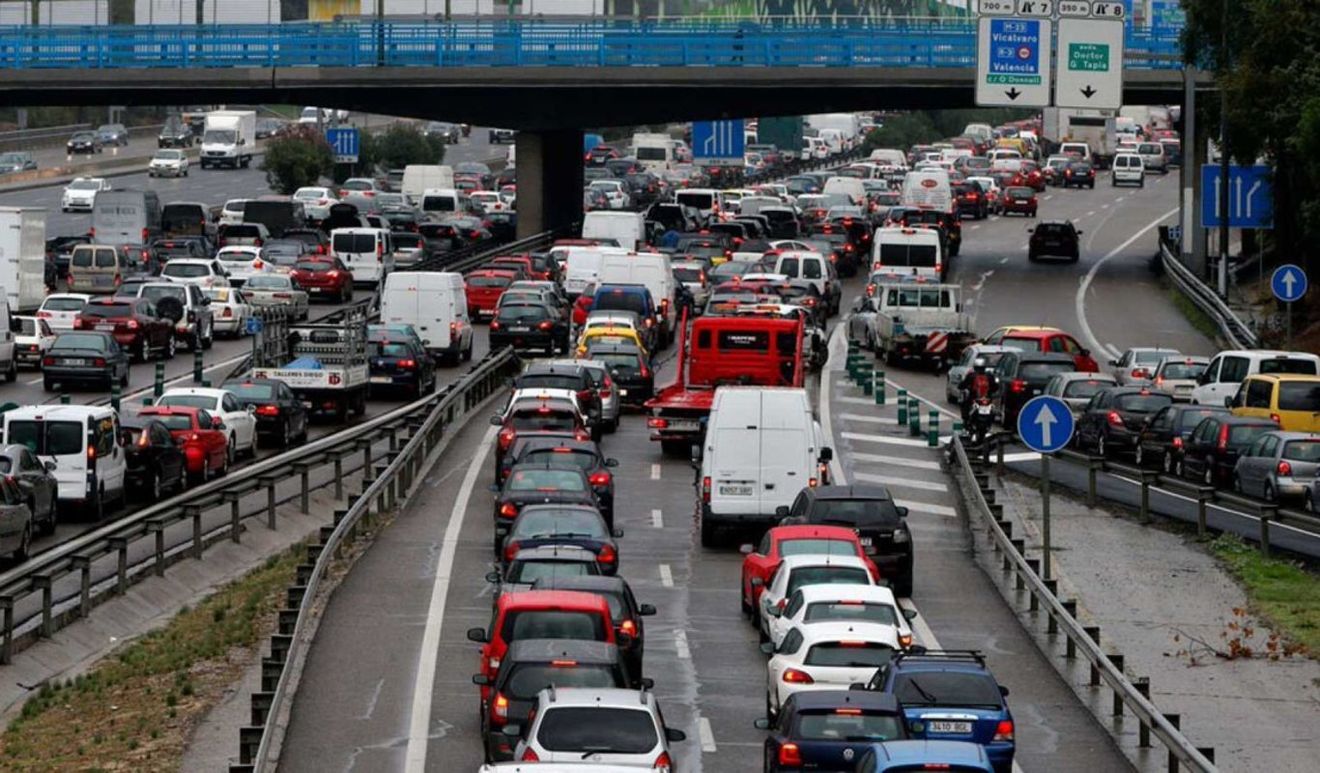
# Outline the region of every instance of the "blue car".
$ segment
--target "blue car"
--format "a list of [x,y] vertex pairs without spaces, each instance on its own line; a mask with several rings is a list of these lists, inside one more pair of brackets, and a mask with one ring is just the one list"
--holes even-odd
[[875,744],[865,751],[855,769],[855,773],[896,773],[900,771],[929,770],[949,771],[953,773],[989,773],[998,769],[991,764],[983,745],[960,741],[906,740]]
[[872,745],[882,742],[908,738],[902,710],[895,698],[885,693],[855,690],[827,690],[795,693],[786,699],[776,720],[758,719],[755,726],[771,731],[765,742],[763,773],[777,773],[807,769],[819,773],[852,773],[857,762]]
[[982,654],[976,651],[949,650],[939,651],[918,650],[897,655],[873,676],[866,689],[894,695],[903,708],[909,734],[911,738],[971,742],[983,746],[997,773],[1007,773],[1011,770],[1015,751],[1014,719],[1005,700],[1009,690],[999,685],[991,673]]

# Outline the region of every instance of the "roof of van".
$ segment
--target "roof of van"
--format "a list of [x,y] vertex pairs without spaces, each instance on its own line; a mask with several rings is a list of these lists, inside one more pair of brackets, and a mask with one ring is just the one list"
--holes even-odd
[[14,419],[79,420],[90,418],[106,417],[115,415],[114,409],[108,406],[74,405],[60,405],[23,406],[7,411],[4,415],[6,420]]

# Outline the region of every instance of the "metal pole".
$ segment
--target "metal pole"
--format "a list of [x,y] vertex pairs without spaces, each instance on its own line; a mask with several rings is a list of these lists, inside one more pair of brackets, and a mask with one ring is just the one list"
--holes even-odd
[[1292,321],[1292,316],[1291,312],[1292,302],[1288,302],[1285,306],[1285,315],[1286,319],[1285,323],[1286,331],[1286,341],[1285,348],[1291,349]]
[[1043,548],[1042,579],[1049,579],[1051,572],[1051,530],[1050,525],[1051,521],[1050,506],[1050,456],[1042,453],[1041,460],[1042,533]]
[[1228,102],[1226,88],[1222,78],[1227,74],[1230,61],[1228,50],[1228,0],[1221,0],[1221,58],[1218,83],[1220,92],[1220,183],[1218,188],[1219,226],[1218,240],[1219,248],[1218,289],[1219,295],[1226,300],[1228,292],[1228,282],[1227,263],[1229,255],[1229,225],[1230,221],[1229,196],[1230,170],[1228,147],[1229,136],[1228,121]]

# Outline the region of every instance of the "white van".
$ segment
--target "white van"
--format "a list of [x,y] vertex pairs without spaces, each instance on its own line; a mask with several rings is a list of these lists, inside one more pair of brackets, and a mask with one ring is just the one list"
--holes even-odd
[[8,300],[4,296],[4,288],[0,288],[0,372],[6,382],[14,382],[17,377],[17,363],[15,334],[11,327],[10,310]]
[[908,172],[904,177],[899,203],[903,206],[925,209],[932,209],[943,212],[952,212],[953,198],[948,172],[941,168],[927,168]]
[[908,160],[906,154],[901,150],[889,148],[873,149],[868,159],[879,164],[896,168],[906,168],[908,165]]
[[1078,156],[1081,161],[1091,161],[1092,157],[1091,150],[1088,143],[1082,142],[1063,142],[1059,147],[1057,153],[1061,155],[1073,155]]
[[454,363],[471,359],[473,348],[473,329],[468,311],[463,275],[452,272],[396,272],[386,276],[380,303],[380,322],[386,325],[412,325],[427,350]]
[[111,503],[122,504],[125,498],[126,458],[120,435],[117,413],[109,406],[65,405],[22,406],[3,414],[5,444],[23,444],[52,471],[57,481],[60,508],[77,507],[91,513],[99,520],[110,508]]
[[642,285],[648,289],[660,313],[660,336],[661,346],[667,345],[677,328],[677,311],[675,297],[677,281],[674,277],[670,256],[658,253],[616,253],[604,255],[598,274],[598,285],[605,284]]
[[420,203],[425,193],[431,190],[454,190],[454,177],[452,167],[441,165],[426,165],[414,164],[405,167],[400,186],[400,192],[411,202],[415,205]]
[[987,156],[993,164],[994,161],[1011,159],[1017,160],[1021,160],[1023,157],[1022,153],[1017,150],[1010,148],[996,148],[989,151]]
[[1141,156],[1135,153],[1120,153],[1115,156],[1112,165],[1111,187],[1116,187],[1121,183],[1134,183],[1139,187],[1144,187],[1145,166]]
[[861,179],[850,177],[830,177],[826,181],[822,192],[826,195],[839,194],[848,196],[854,205],[861,205],[866,199],[866,193],[864,184]]
[[599,210],[586,213],[583,218],[582,238],[612,240],[621,247],[628,250],[636,250],[645,243],[646,235],[645,217],[642,213],[632,212],[620,212]]
[[829,158],[830,150],[828,143],[820,137],[815,137],[804,137],[803,142],[802,154],[805,160],[823,160]]
[[809,251],[784,251],[777,255],[772,273],[782,275],[790,279],[799,279],[811,282],[816,288],[823,302],[832,314],[829,260],[821,253]]
[[1136,153],[1141,156],[1146,171],[1168,174],[1168,159],[1165,153],[1164,145],[1158,142],[1142,142],[1137,146]]
[[567,249],[562,274],[565,293],[571,298],[575,298],[591,286],[598,284],[602,261],[606,254],[624,255],[629,251],[616,247],[588,246],[572,246]]
[[701,217],[708,220],[717,217],[719,213],[725,209],[722,192],[714,189],[688,189],[677,191],[674,198],[676,203],[692,207],[698,211]]
[[335,229],[331,233],[331,254],[343,261],[351,271],[354,283],[363,284],[378,283],[393,270],[394,256],[389,231],[385,229],[360,227]]
[[716,391],[701,450],[699,488],[702,546],[713,547],[719,528],[738,527],[768,528],[776,522],[778,507],[788,507],[803,488],[828,484],[828,466],[833,454],[812,414],[810,401],[806,389],[792,388],[720,386]]
[[424,213],[438,213],[443,214],[468,212],[471,208],[466,196],[463,192],[453,189],[425,189],[421,198],[420,207]]
[[670,168],[675,160],[673,142],[667,134],[655,133],[639,133],[632,136],[633,156],[646,171],[658,174]]
[[890,227],[879,229],[875,232],[872,259],[872,275],[879,273],[891,277],[917,276],[939,281],[943,278],[945,261],[941,251],[940,235],[935,229],[917,228]]
[[1224,406],[1226,398],[1231,398],[1237,393],[1239,386],[1248,376],[1260,374],[1289,374],[1312,375],[1320,374],[1320,356],[1304,352],[1273,350],[1226,350],[1215,355],[1199,379],[1191,394],[1191,402],[1197,405]]
[[825,142],[828,147],[831,154],[840,154],[849,148],[849,143],[841,130],[829,128],[819,129],[819,138]]

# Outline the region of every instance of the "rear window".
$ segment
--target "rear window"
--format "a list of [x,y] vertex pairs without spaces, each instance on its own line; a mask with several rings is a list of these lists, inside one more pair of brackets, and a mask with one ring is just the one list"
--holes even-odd
[[1248,445],[1265,432],[1276,430],[1277,426],[1272,423],[1257,425],[1230,425],[1228,440],[1229,445],[1236,448]]
[[1320,440],[1293,440],[1286,443],[1282,454],[1283,458],[1293,461],[1316,463],[1320,463]]
[[26,446],[30,452],[40,455],[66,455],[83,453],[86,440],[86,431],[80,422],[64,421],[48,421],[16,420],[9,423],[5,442]]
[[884,644],[869,642],[853,642],[846,641],[816,644],[809,648],[804,660],[804,665],[832,667],[879,667],[888,663],[892,657],[894,650]]
[[1147,364],[1158,363],[1165,358],[1170,357],[1177,356],[1179,352],[1164,350],[1145,350],[1134,352],[1136,362],[1143,364]]
[[406,358],[412,355],[412,351],[406,344],[374,341],[368,344],[368,355],[372,357],[395,358]]
[[592,358],[603,362],[611,368],[623,371],[636,370],[640,369],[639,354],[627,352],[610,352],[593,349],[591,353]]
[[1113,386],[1112,382],[1088,379],[1084,380],[1071,381],[1065,387],[1063,393],[1063,397],[1074,398],[1084,398],[1089,399],[1103,388]]
[[615,754],[641,754],[652,751],[658,743],[655,721],[649,711],[642,708],[634,709],[591,707],[566,707],[549,710],[543,715],[536,738],[547,751],[570,752],[605,750]]
[[542,306],[505,306],[500,308],[496,318],[500,323],[524,323],[540,321],[549,318],[549,312]]
[[170,286],[166,285],[144,286],[141,291],[140,296],[153,302],[157,302],[163,298],[175,298],[187,304],[187,291],[185,287],[177,285]]
[[1071,362],[1025,362],[1020,365],[1017,377],[1031,382],[1045,382],[1052,376],[1058,373],[1075,372],[1075,365]]
[[157,404],[162,406],[183,407],[189,407],[208,410],[213,410],[216,406],[216,402],[215,398],[198,395],[168,395],[160,398]]
[[595,561],[515,561],[510,567],[507,578],[507,582],[519,584],[533,584],[539,580],[552,580],[558,578],[587,576],[600,574]]
[[504,695],[517,700],[533,700],[542,689],[549,687],[610,688],[617,686],[613,670],[606,665],[560,665],[531,663],[514,666],[501,691]]
[[273,400],[275,396],[275,387],[265,384],[248,383],[246,384],[236,384],[228,385],[224,388],[241,400]]
[[516,379],[515,384],[517,389],[558,389],[577,390],[586,388],[584,377],[576,375],[545,373],[539,374],[524,374]]
[[1159,375],[1165,379],[1180,380],[1195,380],[1207,369],[1207,363],[1192,362],[1194,363],[1172,362],[1165,364]]
[[856,549],[853,543],[847,541],[822,538],[805,538],[780,541],[779,546],[780,554],[785,557],[794,555],[815,554],[842,555],[856,555]]
[[1278,410],[1295,411],[1320,412],[1320,383],[1301,381],[1303,382],[1280,382],[1278,393]]
[[162,272],[163,275],[175,277],[190,278],[204,277],[210,275],[210,267],[204,264],[182,263],[167,263]]
[[828,584],[832,585],[841,584],[853,584],[870,585],[870,577],[865,569],[853,567],[819,566],[810,566],[793,569],[788,582],[786,597],[804,586]]
[[63,297],[65,298],[49,298],[42,304],[42,309],[48,311],[59,311],[64,312],[75,311],[80,311],[84,306],[86,302],[78,298]]
[[363,254],[374,253],[377,248],[377,238],[376,234],[360,233],[346,234],[340,233],[333,235],[332,249],[337,253],[346,254]]
[[900,715],[868,713],[858,713],[852,710],[824,711],[799,712],[797,716],[797,729],[793,736],[806,740],[863,742],[880,742],[905,738]]
[[[597,459],[593,453],[571,450],[544,449],[529,452],[522,460],[542,463],[576,467],[588,472],[597,466]],[[591,519],[579,515],[577,520],[584,525],[590,525]],[[575,531],[580,529],[569,529]]]
[[1022,199],[1029,199],[1034,197],[1035,193],[1033,189],[1025,187],[1014,187],[1007,188],[1004,194],[1005,198]]
[[193,422],[191,417],[186,415],[157,415],[152,417],[159,421],[167,428],[172,431],[188,430],[193,429]]
[[940,706],[997,709],[1002,708],[1002,698],[996,682],[987,675],[969,673],[933,671],[929,672],[901,673],[895,677],[893,692],[903,706]]
[[645,297],[639,293],[619,291],[609,291],[598,293],[593,303],[592,310],[618,310],[635,312],[641,317],[645,316],[648,310]]
[[530,610],[507,613],[501,637],[507,642],[528,639],[569,639],[595,641],[602,641],[606,638],[601,625],[601,616],[590,612],[549,610]]
[[900,518],[892,500],[870,499],[866,500],[818,500],[814,503],[811,514],[813,523],[841,525],[852,527],[872,527],[893,528],[899,526]]
[[1317,371],[1315,361],[1307,359],[1287,358],[1275,358],[1260,361],[1259,374],[1293,374],[1316,375]]
[[915,267],[923,267],[934,268],[938,261],[938,249],[936,245],[928,244],[913,244],[905,243],[880,243],[879,248],[879,261],[882,266]]
[[1179,428],[1185,431],[1189,431],[1193,429],[1203,420],[1212,415],[1228,413],[1227,409],[1204,408],[1206,409],[1192,409],[1183,411],[1180,416],[1179,424]]
[[586,489],[583,477],[577,471],[550,469],[535,469],[533,470],[515,470],[508,480],[507,487],[509,491],[523,492],[528,491],[563,491],[580,492]]
[[676,195],[676,201],[681,204],[693,207],[700,210],[712,209],[714,205],[714,198],[712,194],[708,193],[680,192]]
[[466,286],[484,288],[504,288],[509,286],[513,281],[511,277],[503,276],[473,276],[465,278]]
[[893,606],[887,604],[839,601],[808,603],[804,616],[804,622],[838,621],[849,622],[871,622],[897,626],[900,622]]
[[82,312],[82,316],[86,317],[107,318],[115,318],[132,316],[134,310],[131,304],[125,303],[95,303],[85,306]]
[[1117,408],[1122,411],[1142,413],[1152,413],[1172,403],[1172,396],[1165,394],[1150,393],[1152,394],[1130,394],[1120,395],[1116,401]]
[[[547,510],[530,511],[519,518],[515,530],[520,537],[533,538],[567,534],[583,534],[593,536],[603,536],[601,519],[593,513],[574,510]],[[586,457],[589,463],[584,463],[579,459],[568,460],[578,462],[578,466],[584,469],[594,466],[594,458],[589,454],[569,453],[557,455],[563,457]],[[555,451],[549,450],[532,452],[527,458],[545,462],[547,456],[554,455]]]
[[327,272],[334,270],[335,266],[331,263],[318,261],[302,261],[295,264],[295,269],[299,271],[315,273]]
[[533,431],[561,431],[572,432],[576,427],[576,422],[571,414],[560,412],[552,412],[550,413],[525,413],[515,414],[512,420],[512,425],[516,430]]
[[62,333],[56,340],[51,351],[72,349],[83,350],[90,350],[100,352],[107,350],[107,338],[104,334],[90,333]]

